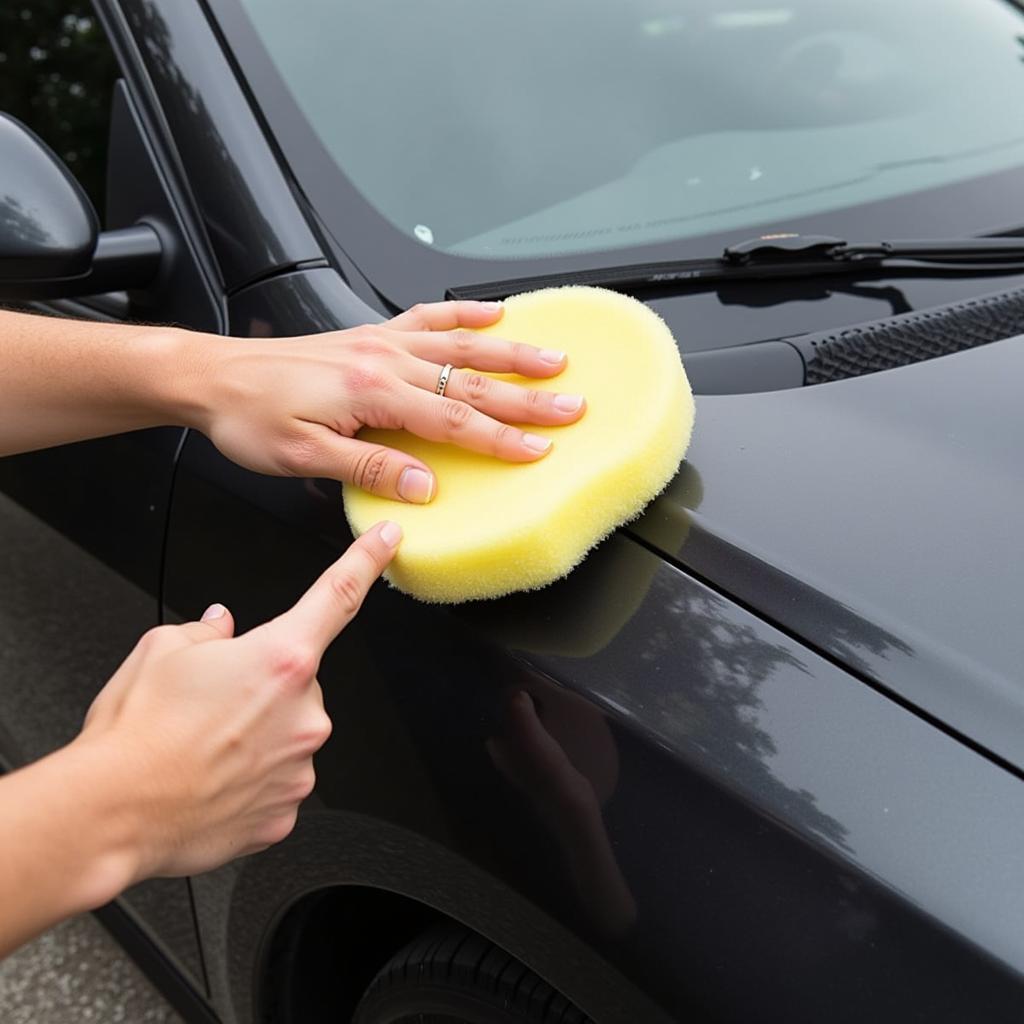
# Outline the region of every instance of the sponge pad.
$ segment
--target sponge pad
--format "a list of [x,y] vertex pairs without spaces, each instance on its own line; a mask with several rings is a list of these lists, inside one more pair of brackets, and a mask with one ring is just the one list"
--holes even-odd
[[541,381],[505,375],[506,379],[528,386],[585,395],[588,409],[578,423],[560,427],[527,427],[553,440],[552,450],[537,462],[515,464],[416,437],[401,431],[363,430],[360,438],[410,452],[432,468],[439,484],[435,499],[427,505],[405,504],[373,496],[347,484],[344,489],[345,512],[356,536],[383,518],[402,524],[405,539],[386,576],[395,587],[425,601],[452,603],[541,587],[568,573],[591,548],[621,524],[636,516],[676,473],[688,445],[694,417],[694,403],[676,345],[665,323],[642,302],[607,290],[576,286],[536,291],[507,299],[501,320],[482,332],[568,353],[568,368],[556,377]]

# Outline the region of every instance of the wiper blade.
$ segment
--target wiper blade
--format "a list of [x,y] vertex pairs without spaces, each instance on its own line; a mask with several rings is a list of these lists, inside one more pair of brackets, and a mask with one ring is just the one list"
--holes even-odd
[[1024,271],[1024,237],[994,236],[945,240],[911,240],[851,243],[837,237],[783,233],[767,235],[728,246],[719,258],[667,261],[579,270],[448,288],[446,299],[499,299],[522,291],[569,284],[591,285],[626,291],[708,285],[731,281],[838,274],[869,276],[883,268],[885,273],[917,274],[939,272],[978,273]]
[[947,240],[922,240],[884,241],[872,243],[847,243],[844,239],[828,236],[810,236],[785,233],[763,236],[727,247],[723,254],[723,260],[736,266],[770,265],[797,260],[818,259],[831,262],[883,261],[891,259],[912,259],[925,262],[1005,262],[1009,260],[1024,260],[1024,239],[1017,237],[984,237]]

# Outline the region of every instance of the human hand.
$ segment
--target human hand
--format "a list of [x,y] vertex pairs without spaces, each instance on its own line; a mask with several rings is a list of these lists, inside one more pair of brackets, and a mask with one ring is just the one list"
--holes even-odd
[[111,882],[114,892],[146,876],[200,873],[242,854],[255,852],[284,838],[293,828],[299,803],[312,791],[315,780],[312,755],[327,739],[331,728],[316,675],[322,653],[359,610],[364,596],[392,558],[402,533],[395,523],[382,523],[361,535],[292,608],[275,619],[235,639],[231,614],[215,604],[199,622],[157,627],[146,634],[93,703],[75,747],[96,752],[107,773],[103,785],[117,788],[117,802],[132,823],[128,877]]
[[[566,366],[565,354],[474,333],[466,328],[488,326],[500,318],[501,304],[462,301],[420,305],[382,324],[285,340],[199,339],[207,348],[198,358],[205,363],[201,388],[207,396],[193,422],[225,455],[247,468],[274,475],[323,477],[351,483],[378,495],[420,503],[429,501],[438,490],[429,466],[407,454],[354,438],[361,426],[407,430],[428,440],[452,442],[470,450],[517,462],[535,461],[550,449],[551,441],[508,424],[565,425],[578,419],[584,412],[584,397],[526,388],[472,371],[511,372],[540,379],[558,374]],[[442,367],[446,363],[473,369],[452,371],[443,398],[434,394]]]

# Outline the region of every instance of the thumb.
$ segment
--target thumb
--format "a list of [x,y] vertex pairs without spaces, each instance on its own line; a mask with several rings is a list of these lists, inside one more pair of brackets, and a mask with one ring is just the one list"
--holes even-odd
[[234,620],[229,610],[222,604],[216,603],[209,606],[204,613],[200,621],[186,623],[178,627],[192,643],[200,643],[215,639],[231,638],[234,632]]
[[418,504],[428,503],[436,494],[436,480],[430,469],[422,462],[410,455],[388,447],[340,435],[324,426],[320,441],[318,464],[307,467],[311,475],[317,475],[349,483],[378,496]]

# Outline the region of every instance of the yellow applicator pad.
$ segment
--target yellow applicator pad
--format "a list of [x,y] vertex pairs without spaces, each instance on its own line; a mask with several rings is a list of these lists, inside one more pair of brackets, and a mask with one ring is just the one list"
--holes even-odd
[[674,477],[688,445],[694,417],[694,402],[676,345],[665,323],[642,302],[604,289],[572,286],[522,294],[506,300],[501,320],[481,332],[568,353],[567,370],[545,381],[504,375],[525,386],[585,395],[588,409],[578,423],[560,427],[528,427],[529,431],[553,438],[553,449],[538,462],[514,464],[449,445],[425,441],[403,431],[363,430],[359,438],[410,452],[434,469],[439,489],[431,504],[413,505],[380,498],[348,485],[344,489],[345,512],[356,536],[383,518],[400,522],[405,538],[386,576],[395,587],[425,601],[453,603],[542,587],[567,574],[593,546],[638,513]]

